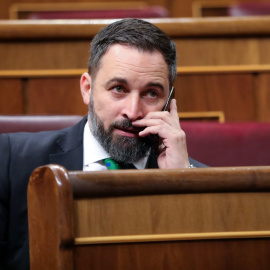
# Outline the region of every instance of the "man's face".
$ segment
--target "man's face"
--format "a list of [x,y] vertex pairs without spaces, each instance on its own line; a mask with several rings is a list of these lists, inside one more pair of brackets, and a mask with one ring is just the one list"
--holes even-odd
[[[139,130],[132,126],[133,121],[144,118],[149,112],[162,110],[169,93],[168,67],[161,54],[156,51],[151,53],[138,51],[136,48],[120,45],[112,45],[102,59],[94,83],[89,76],[89,96],[83,94],[84,98],[84,102],[89,104],[89,117],[91,130],[94,135],[108,152],[116,159],[120,161],[132,162],[136,161],[144,156],[151,146],[151,141],[147,138],[140,138],[138,134]],[[118,154],[119,150],[122,154]]]

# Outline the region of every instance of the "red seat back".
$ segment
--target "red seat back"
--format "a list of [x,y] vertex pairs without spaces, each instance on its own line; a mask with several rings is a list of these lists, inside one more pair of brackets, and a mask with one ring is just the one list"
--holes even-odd
[[188,150],[189,156],[209,166],[249,166],[270,165],[270,123],[228,123],[206,122],[188,122],[182,121],[181,124],[182,128],[186,133]]
[[29,15],[28,19],[103,19],[138,18],[155,18],[168,17],[168,10],[161,6],[151,6],[147,7],[134,9],[118,9],[108,10],[104,9],[100,10],[92,10],[60,11],[46,11],[34,12]]
[[67,127],[71,126],[78,122],[82,119],[82,116],[76,115],[59,115],[55,116],[51,115],[37,116],[23,115],[13,116],[15,115],[10,116],[0,115],[0,133],[19,132],[33,132],[51,130],[56,130]]
[[233,5],[228,8],[228,15],[231,16],[250,16],[269,15],[270,13],[270,3],[268,2],[244,2],[242,3],[237,3]]

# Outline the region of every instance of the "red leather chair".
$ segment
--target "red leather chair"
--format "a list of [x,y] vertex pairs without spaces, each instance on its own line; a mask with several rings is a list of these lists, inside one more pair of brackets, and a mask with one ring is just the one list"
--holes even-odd
[[270,13],[270,3],[268,2],[244,2],[242,3],[238,3],[231,5],[228,9],[228,15],[231,16],[250,16],[269,15]]
[[182,121],[181,125],[186,134],[188,150],[189,156],[209,166],[251,166],[270,165],[270,123],[253,123],[249,122],[245,123],[229,123],[207,122],[188,122]]
[[76,115],[43,115],[38,116],[20,115],[16,116],[14,115],[10,116],[0,115],[0,133],[21,132],[33,132],[51,130],[55,130],[71,126],[78,122],[82,119],[82,116]]
[[[207,122],[181,121],[181,128],[186,132],[188,150],[189,156],[209,166],[249,166],[270,165],[270,123],[229,123]],[[64,128],[73,125],[82,119],[82,116],[77,115],[43,116],[2,116],[0,118],[0,133],[27,131],[25,132],[35,132],[45,130],[54,130]]]

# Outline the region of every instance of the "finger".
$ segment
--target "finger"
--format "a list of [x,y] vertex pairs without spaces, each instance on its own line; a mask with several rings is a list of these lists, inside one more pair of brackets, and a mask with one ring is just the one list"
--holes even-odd
[[181,124],[180,119],[178,114],[178,110],[176,102],[176,99],[173,99],[171,103],[170,109],[170,113],[176,118],[179,124],[179,125],[181,129]]
[[176,99],[172,99],[170,105],[170,111],[169,111],[172,116],[176,118],[177,117],[178,119],[178,111],[177,106]]

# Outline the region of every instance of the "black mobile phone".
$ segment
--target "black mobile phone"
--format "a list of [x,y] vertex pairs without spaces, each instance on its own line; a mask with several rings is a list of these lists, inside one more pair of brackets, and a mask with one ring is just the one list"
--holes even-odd
[[174,87],[171,88],[171,89],[168,97],[164,107],[163,107],[162,111],[166,111],[168,108],[170,104],[171,99],[174,98],[175,90],[174,92]]

